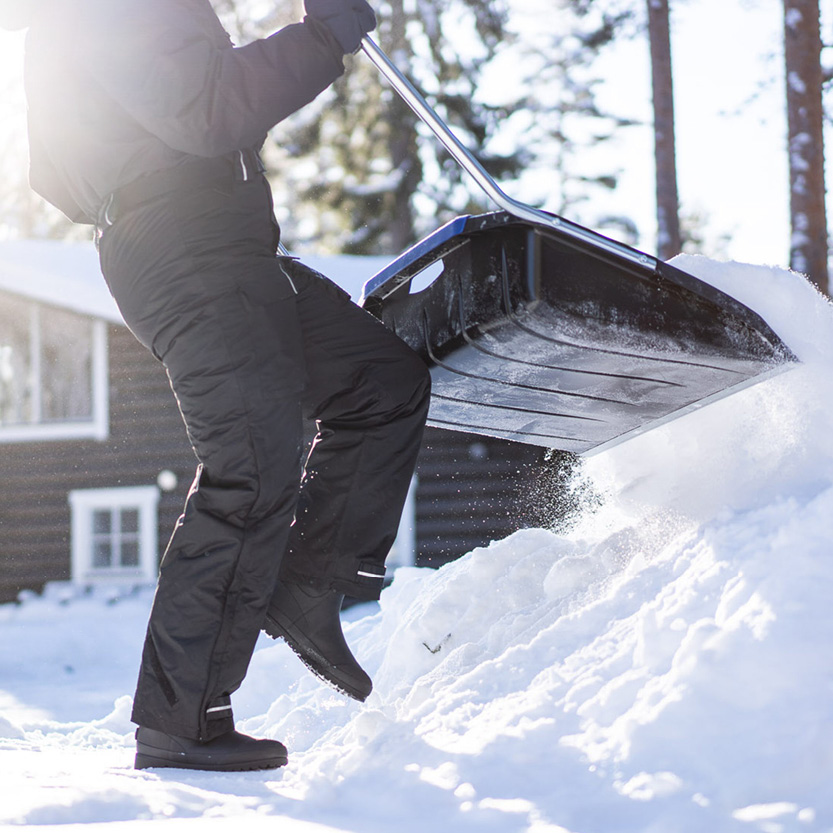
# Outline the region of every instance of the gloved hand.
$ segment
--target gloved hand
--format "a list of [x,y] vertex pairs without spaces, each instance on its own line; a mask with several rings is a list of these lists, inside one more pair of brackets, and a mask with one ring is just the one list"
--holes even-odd
[[345,53],[356,53],[360,47],[361,39],[376,27],[376,17],[370,5],[364,0],[305,0],[305,9],[309,16],[325,24],[338,41]]

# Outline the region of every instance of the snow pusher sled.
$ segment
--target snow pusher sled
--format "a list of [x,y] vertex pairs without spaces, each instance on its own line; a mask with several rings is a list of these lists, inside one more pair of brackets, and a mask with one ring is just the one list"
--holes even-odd
[[[566,220],[519,203],[506,196],[374,42],[366,37],[361,47],[395,89],[502,210],[455,219],[412,247],[365,284],[361,303],[423,356],[431,369],[433,388],[428,424],[582,454],[596,452],[753,383],[798,360],[761,317],[731,297],[673,266]],[[414,289],[426,276],[434,280],[423,290]]]

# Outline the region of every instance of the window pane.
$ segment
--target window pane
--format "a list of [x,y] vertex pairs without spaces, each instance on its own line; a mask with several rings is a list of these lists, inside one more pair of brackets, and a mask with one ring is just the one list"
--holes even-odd
[[34,417],[32,411],[32,380],[31,331],[32,309],[31,303],[4,296],[0,309],[0,425],[13,425],[32,422]]
[[121,512],[121,524],[120,528],[122,533],[137,533],[139,529],[139,513],[138,509],[123,509]]
[[89,319],[70,312],[43,307],[41,311],[41,375],[42,421],[92,420],[92,325]]
[[103,534],[109,534],[112,529],[112,514],[110,510],[95,510],[93,513],[93,533],[98,535]]
[[112,566],[112,544],[108,539],[98,540],[93,542],[93,555],[92,566],[95,568],[108,568]]
[[121,546],[121,565],[124,567],[137,567],[139,564],[139,549],[138,540],[134,539],[122,539]]

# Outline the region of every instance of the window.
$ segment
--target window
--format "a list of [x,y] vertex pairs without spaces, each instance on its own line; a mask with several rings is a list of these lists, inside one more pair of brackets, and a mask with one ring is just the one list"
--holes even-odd
[[94,509],[92,513],[92,556],[94,569],[106,569],[139,566],[139,510],[135,508],[117,508]]
[[12,442],[43,439],[106,438],[108,430],[107,417],[107,363],[105,322],[5,294],[0,307],[0,441]]
[[157,513],[159,490],[155,485],[106,489],[75,490],[70,493],[72,536],[72,582],[86,584],[91,582],[115,580],[139,582],[154,582],[157,574],[158,544],[158,520]]

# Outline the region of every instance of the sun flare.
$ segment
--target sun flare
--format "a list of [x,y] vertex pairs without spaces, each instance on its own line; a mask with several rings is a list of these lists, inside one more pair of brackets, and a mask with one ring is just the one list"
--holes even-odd
[[0,131],[5,135],[10,132],[19,133],[19,124],[24,117],[25,105],[23,90],[23,52],[24,32],[7,32],[0,30]]
[[4,79],[9,76],[18,75],[22,74],[23,46],[25,36],[25,32],[10,32],[0,29],[0,73]]
[[3,115],[6,116],[8,106],[16,94],[20,94],[22,87],[23,65],[23,49],[25,33],[21,32],[9,32],[0,30],[0,93]]

